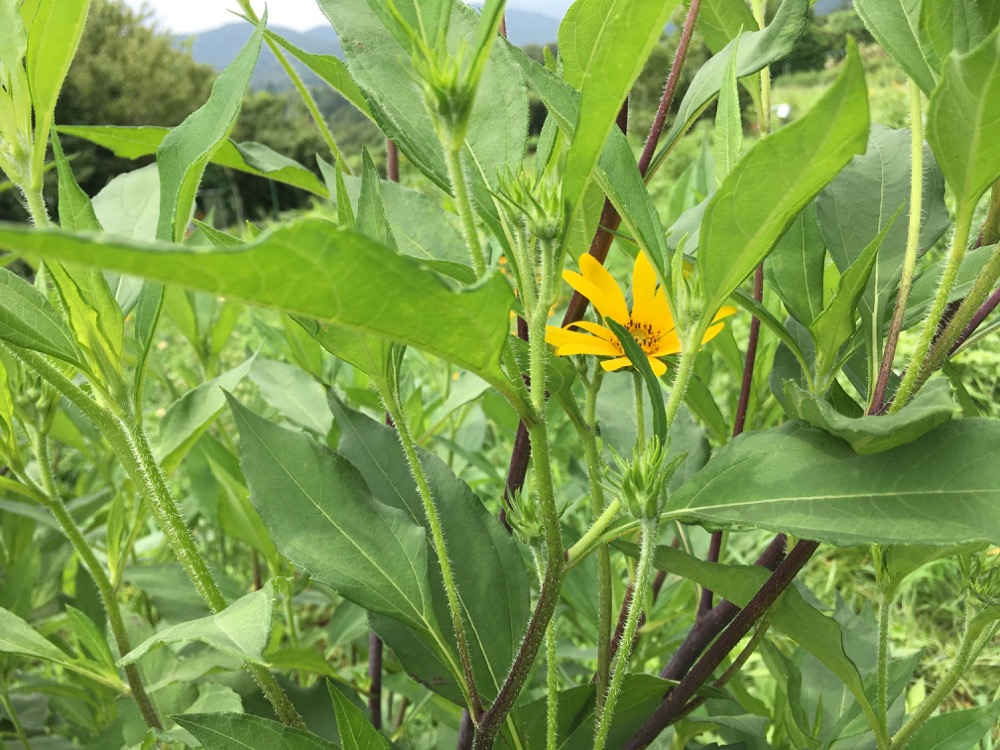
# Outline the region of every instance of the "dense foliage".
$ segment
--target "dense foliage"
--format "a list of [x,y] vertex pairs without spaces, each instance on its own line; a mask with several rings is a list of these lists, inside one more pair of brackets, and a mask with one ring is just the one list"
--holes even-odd
[[[1000,613],[1000,429],[994,399],[996,307],[1000,300],[1000,3],[856,0],[856,13],[814,22],[808,1],[577,0],[559,29],[558,56],[529,56],[500,38],[503,0],[474,11],[458,0],[317,0],[345,47],[346,62],[291,46],[241,1],[254,35],[194,112],[177,123],[64,124],[57,101],[72,91],[74,55],[111,6],[100,0],[0,0],[0,168],[22,198],[34,225],[0,222],[0,248],[31,273],[0,275],[0,743],[14,747],[391,748],[766,748],[991,749],[1000,698],[976,666],[993,664]],[[306,193],[313,209],[226,231],[200,219],[213,194],[212,166],[275,214]],[[262,46],[312,69],[334,92],[315,98],[287,64],[301,106],[274,94],[246,94]],[[60,144],[74,137],[147,165],[90,188]],[[814,75],[809,106],[775,107],[771,73],[786,67],[785,91]],[[902,113],[869,100],[896,72],[908,81]],[[900,633],[919,604],[935,613],[919,633]],[[660,32],[671,20],[681,31],[664,47]],[[640,83],[659,68],[663,92]],[[646,139],[636,158],[627,131]]]

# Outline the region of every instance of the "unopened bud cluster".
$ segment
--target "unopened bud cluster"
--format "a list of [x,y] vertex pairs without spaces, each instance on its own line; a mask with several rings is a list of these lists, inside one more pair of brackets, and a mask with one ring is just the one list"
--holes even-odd
[[686,455],[682,454],[667,462],[667,447],[654,436],[641,448],[637,447],[628,461],[616,456],[619,467],[619,473],[615,481],[623,504],[627,511],[638,520],[651,520],[659,516],[667,499],[667,483],[676,471]]
[[507,518],[508,522],[522,542],[531,547],[537,548],[542,545],[544,538],[544,530],[540,510],[537,503],[533,502],[524,492],[516,491],[511,499],[507,512]]
[[562,197],[561,184],[553,179],[539,178],[523,169],[516,173],[510,172],[500,176],[499,192],[505,203],[511,218],[524,226],[530,234],[540,240],[547,241],[557,240],[563,235],[566,213]]

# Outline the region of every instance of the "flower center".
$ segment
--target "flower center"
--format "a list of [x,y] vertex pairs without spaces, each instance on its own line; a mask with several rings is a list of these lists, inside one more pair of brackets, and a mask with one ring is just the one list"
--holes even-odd
[[651,324],[630,320],[625,327],[637,342],[645,353],[649,354],[655,351],[660,338],[660,332],[654,329]]

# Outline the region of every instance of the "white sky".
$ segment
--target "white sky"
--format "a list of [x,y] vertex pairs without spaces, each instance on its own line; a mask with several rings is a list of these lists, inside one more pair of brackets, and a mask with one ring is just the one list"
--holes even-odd
[[[228,9],[239,9],[236,0],[148,0],[148,4],[154,11],[161,27],[179,34],[192,33],[217,27],[237,20]],[[328,23],[313,0],[268,0],[269,23],[274,26],[280,26],[302,31]],[[509,7],[537,12],[561,18],[573,0],[509,0]],[[253,0],[253,5],[259,12],[264,6],[264,0]],[[142,5],[142,0],[126,0],[129,5],[137,8]]]

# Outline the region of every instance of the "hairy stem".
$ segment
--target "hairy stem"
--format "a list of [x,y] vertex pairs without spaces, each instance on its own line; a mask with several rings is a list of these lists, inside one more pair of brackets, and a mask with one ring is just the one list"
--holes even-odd
[[484,712],[481,698],[477,690],[458,592],[437,507],[419,457],[403,410],[398,400],[394,387],[388,383],[379,383],[378,387],[385,406],[394,424],[422,500],[436,554],[441,571],[466,686],[468,706],[474,718]]
[[463,164],[462,155],[464,140],[450,137],[445,145],[445,153],[449,178],[460,219],[463,233],[476,277],[481,278],[485,275],[487,264],[483,246],[480,239]]
[[876,692],[876,716],[879,723],[879,731],[883,737],[889,737],[888,722],[888,670],[889,648],[889,631],[891,615],[892,595],[891,590],[882,590],[879,602],[879,613],[877,637]]
[[[31,430],[31,440],[42,485],[43,504],[54,515],[97,587],[103,603],[117,648],[121,656],[128,654],[132,649],[118,600],[111,582],[76,522],[66,508],[55,484],[48,448],[48,440],[41,431]],[[148,727],[159,729],[163,726],[147,693],[136,664],[132,663],[123,668],[134,700],[145,722]]]
[[910,91],[911,147],[911,187],[908,232],[901,281],[877,379],[868,410],[868,414],[878,414],[883,410],[888,383],[905,314],[917,260],[922,204],[923,180],[923,133],[920,88],[911,80],[909,84]]
[[594,750],[604,750],[618,699],[628,667],[631,650],[630,646],[634,640],[652,568],[658,525],[658,516],[651,519],[644,519],[642,523],[641,550],[635,576],[635,582],[629,602],[625,625],[616,656],[604,708],[601,712],[595,737]]

